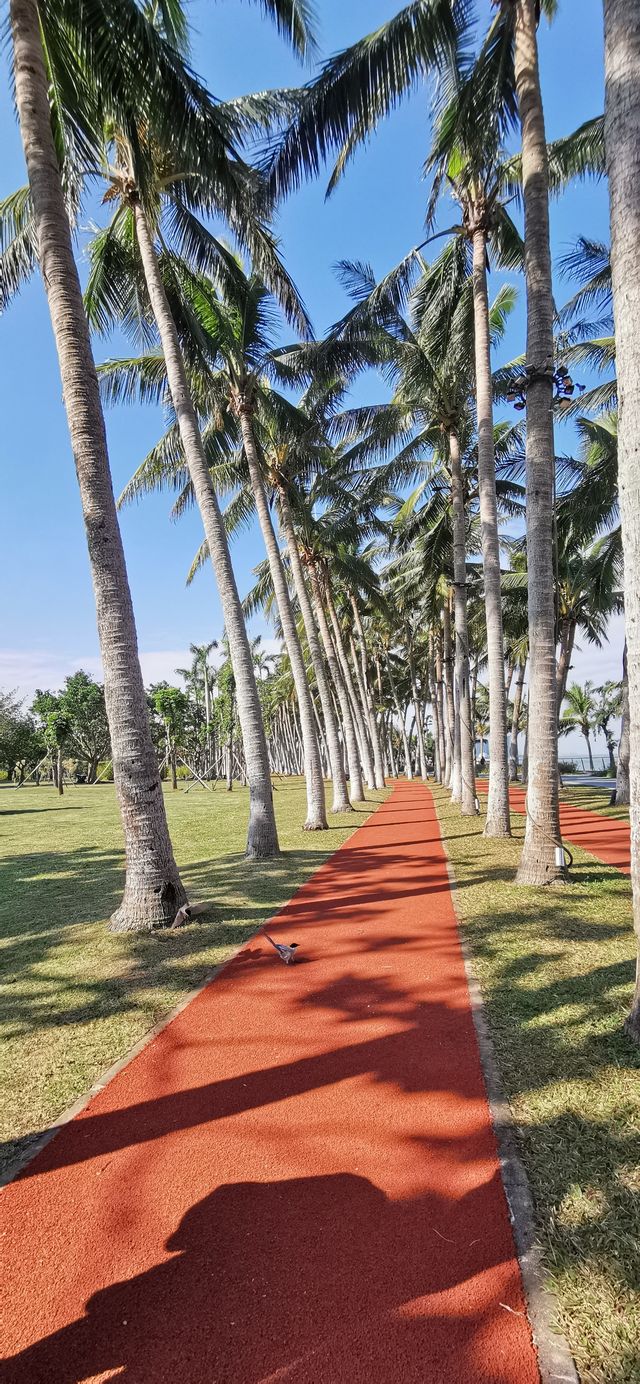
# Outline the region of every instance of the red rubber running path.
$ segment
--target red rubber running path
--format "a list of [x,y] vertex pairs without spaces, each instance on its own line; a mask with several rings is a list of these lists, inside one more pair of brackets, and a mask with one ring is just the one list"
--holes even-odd
[[[560,802],[560,825],[563,839],[580,847],[606,864],[614,867],[629,876],[631,867],[630,826],[628,820],[607,817],[588,809],[582,809]],[[526,795],[524,789],[511,786],[509,796],[512,810],[524,815],[526,811]],[[487,793],[487,781],[478,780],[478,787],[482,792]]]
[[5,1384],[304,1384],[536,1384],[539,1379],[492,1132],[440,834],[430,791],[420,784],[402,784],[336,855],[323,865],[277,917],[275,936],[300,943],[301,962],[286,969],[258,936],[73,1120],[3,1193]]

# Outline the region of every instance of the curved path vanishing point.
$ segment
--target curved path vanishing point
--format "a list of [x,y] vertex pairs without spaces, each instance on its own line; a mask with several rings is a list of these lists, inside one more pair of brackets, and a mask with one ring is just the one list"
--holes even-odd
[[0,1379],[10,1384],[298,1384],[537,1384],[539,1378],[490,1121],[439,827],[428,787],[399,783],[389,799],[284,907],[273,927],[277,937],[300,942],[301,962],[286,969],[259,935],[91,1102],[3,1192],[6,1361]]
[[[604,863],[613,867],[630,876],[631,862],[630,825],[628,820],[607,817],[592,810],[579,808],[560,801],[560,825],[563,839],[583,849]],[[512,811],[526,815],[526,794],[524,788],[510,787],[509,794]],[[478,788],[486,794],[488,787],[486,780],[478,780]]]

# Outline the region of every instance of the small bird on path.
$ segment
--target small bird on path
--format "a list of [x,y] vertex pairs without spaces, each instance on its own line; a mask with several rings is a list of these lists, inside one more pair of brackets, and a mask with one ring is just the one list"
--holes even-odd
[[264,935],[271,944],[285,965],[293,964],[298,944],[294,943],[288,944],[282,944],[278,943],[263,929]]

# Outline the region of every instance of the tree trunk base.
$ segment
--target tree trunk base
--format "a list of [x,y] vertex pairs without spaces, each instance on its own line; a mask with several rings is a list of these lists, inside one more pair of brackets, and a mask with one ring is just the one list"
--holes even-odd
[[568,882],[566,869],[556,866],[554,862],[550,862],[542,858],[535,858],[526,861],[522,861],[516,875],[515,881],[517,885],[540,887],[546,887],[566,884]]
[[328,829],[328,824],[326,818],[316,818],[314,819],[307,819],[302,827],[305,832],[323,831]]
[[187,901],[187,895],[178,876],[154,886],[148,879],[128,879],[125,886],[125,891],[122,902],[111,918],[109,924],[109,931],[114,933],[137,932],[148,932],[164,927],[171,927],[178,911]]
[[494,818],[487,818],[482,836],[489,838],[501,838],[503,839],[512,837],[510,822],[500,817]]
[[347,799],[343,802],[334,800],[331,810],[332,815],[338,815],[338,814],[354,812],[355,810],[353,807],[351,802]]

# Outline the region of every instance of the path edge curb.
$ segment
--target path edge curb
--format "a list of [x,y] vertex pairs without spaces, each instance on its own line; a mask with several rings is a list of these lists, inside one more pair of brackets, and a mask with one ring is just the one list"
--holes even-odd
[[67,1124],[84,1111],[91,1101],[143,1051],[167,1027],[172,1023],[193,1000],[198,996],[257,934],[253,934],[241,943],[217,966],[208,972],[201,982],[190,990],[171,1010],[166,1013],[149,1029],[119,1058],[101,1073],[89,1088],[60,1114],[46,1129],[34,1136],[32,1142],[9,1162],[0,1176],[0,1191],[13,1182],[22,1172],[43,1150]]
[[[127,1051],[100,1074],[88,1089],[58,1115],[53,1122],[40,1132],[7,1164],[0,1175],[0,1193],[18,1178],[67,1124],[84,1111],[94,1098],[177,1018],[187,1006],[199,996],[236,957],[248,945],[259,935],[265,925],[277,922],[279,916],[314,875],[331,861],[376,814],[388,799],[378,800],[364,822],[355,824],[352,833],[332,851],[282,905],[249,936],[235,946],[232,951],[175,1005],[136,1041]],[[395,788],[395,781],[391,780],[384,787]]]
[[504,1087],[491,1035],[481,988],[474,971],[472,950],[457,903],[457,883],[434,800],[435,808],[464,964],[474,1025],[492,1124],[497,1144],[501,1173],[527,1305],[527,1312],[537,1353],[541,1384],[580,1384],[580,1377],[566,1338],[553,1327],[556,1304],[555,1297],[545,1284],[542,1254],[535,1235],[534,1204],[527,1173],[519,1151],[514,1120]]

